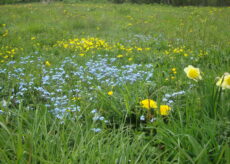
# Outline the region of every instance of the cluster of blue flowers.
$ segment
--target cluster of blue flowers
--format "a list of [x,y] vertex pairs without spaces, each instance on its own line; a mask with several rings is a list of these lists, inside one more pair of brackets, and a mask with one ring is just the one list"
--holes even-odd
[[[150,64],[142,65],[144,64],[137,64],[121,65],[118,58],[109,57],[109,55],[98,55],[95,59],[91,59],[84,63],[77,63],[75,59],[77,56],[69,57],[65,57],[64,60],[59,63],[52,63],[52,67],[49,67],[44,64],[45,60],[37,52],[32,55],[26,57],[22,57],[17,61],[12,61],[8,63],[4,69],[0,69],[0,75],[7,77],[8,82],[14,82],[15,87],[11,89],[10,98],[17,104],[26,102],[26,95],[33,93],[40,97],[45,101],[41,103],[59,118],[61,119],[72,112],[80,112],[81,108],[72,101],[72,97],[81,97],[81,95],[87,96],[90,101],[96,98],[90,91],[103,88],[103,87],[120,86],[126,84],[132,84],[138,81],[149,81],[153,76],[153,66]],[[93,121],[107,121],[105,118],[96,112],[92,117]],[[31,71],[30,69],[31,63],[33,66]],[[71,84],[68,82],[71,81]]]

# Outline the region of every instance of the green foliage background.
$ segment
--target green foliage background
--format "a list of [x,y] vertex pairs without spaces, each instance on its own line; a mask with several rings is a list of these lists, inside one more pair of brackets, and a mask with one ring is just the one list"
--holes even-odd
[[[224,72],[229,72],[230,58],[230,8],[224,7],[174,7],[163,5],[110,4],[78,3],[73,4],[57,3],[45,4],[38,3],[7,5],[0,5],[0,35],[7,31],[8,35],[0,38],[0,47],[24,48],[16,54],[14,59],[17,63],[10,65],[6,63],[1,64],[1,69],[15,70],[15,68],[24,68],[26,72],[25,80],[30,80],[31,71],[37,79],[34,84],[40,86],[42,67],[37,67],[44,62],[37,60],[33,64],[29,63],[21,66],[21,57],[25,58],[32,54],[51,62],[51,68],[59,68],[65,57],[76,55],[73,62],[83,66],[88,61],[98,57],[93,54],[87,54],[83,57],[69,50],[52,47],[56,42],[65,39],[95,37],[104,39],[110,43],[120,43],[126,46],[150,47],[152,51],[133,53],[131,62],[124,56],[116,66],[131,64],[146,64],[151,63],[154,67],[154,78],[151,83],[142,83],[113,89],[115,96],[108,96],[106,92],[111,91],[110,87],[92,93],[98,97],[97,103],[90,101],[84,94],[80,102],[69,102],[81,105],[82,111],[78,114],[73,114],[73,119],[66,119],[64,124],[49,111],[45,106],[46,101],[41,98],[40,94],[31,90],[26,94],[24,102],[18,106],[14,106],[14,100],[10,99],[13,89],[17,90],[19,79],[7,80],[9,74],[0,75],[0,86],[5,88],[0,90],[0,110],[5,111],[0,116],[0,163],[6,164],[17,163],[21,164],[28,163],[62,164],[71,163],[141,163],[168,164],[175,163],[202,164],[206,163],[225,164],[230,163],[230,101],[230,90],[225,90],[219,100],[214,96],[216,77],[222,76]],[[133,129],[122,121],[118,122],[121,127],[104,127],[98,122],[93,122],[91,109],[97,109],[104,113],[105,118],[121,120],[117,113],[113,118],[114,111],[145,111],[139,108],[139,100],[149,97],[161,101],[164,94],[184,90],[188,93],[181,97],[175,97],[172,115],[167,118],[167,123],[163,117],[158,117],[156,122],[148,126],[145,131]],[[202,71],[203,80],[197,83],[187,78],[183,70],[189,64],[196,66]],[[187,57],[182,54],[173,53],[174,49],[184,46],[194,51]],[[76,82],[76,78],[70,78],[64,86],[63,95],[69,91]],[[177,69],[176,79],[170,80],[172,67]],[[97,127],[104,128],[100,133],[95,133],[91,129]],[[109,57],[114,58],[121,52],[109,52]],[[65,69],[67,73],[73,70],[73,66],[69,65]],[[135,34],[142,36],[151,36],[150,40],[142,39]],[[56,82],[46,88],[51,90],[57,86]],[[207,51],[208,55],[202,56],[201,50]],[[99,84],[93,83],[94,85],[85,85],[86,89]],[[4,99],[9,107],[2,107]],[[106,54],[107,52],[101,51],[96,54]],[[170,50],[170,56],[164,53]],[[194,86],[188,90],[189,85]],[[78,116],[83,115],[81,120]]]
[[20,3],[35,2],[60,1],[71,3],[82,2],[106,2],[123,3],[127,2],[132,3],[145,3],[150,4],[155,3],[164,4],[168,4],[178,6],[190,5],[201,6],[226,6],[230,5],[230,0],[1,0],[0,3],[1,4],[5,4]]

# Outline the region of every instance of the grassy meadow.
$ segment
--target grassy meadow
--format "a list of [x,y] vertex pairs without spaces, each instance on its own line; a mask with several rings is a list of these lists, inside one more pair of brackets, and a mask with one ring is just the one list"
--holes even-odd
[[0,163],[83,163],[181,163],[202,164],[206,163],[225,164],[230,163],[230,74],[230,42],[230,7],[176,7],[160,5],[118,4],[103,3],[80,3],[76,4],[54,3],[49,4],[33,3],[31,4],[0,5]]

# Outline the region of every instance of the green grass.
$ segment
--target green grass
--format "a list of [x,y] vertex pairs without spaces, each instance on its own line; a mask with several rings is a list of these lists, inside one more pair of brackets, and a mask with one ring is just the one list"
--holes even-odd
[[[221,164],[230,163],[229,137],[230,133],[230,89],[223,90],[216,86],[216,77],[220,77],[226,72],[230,72],[230,8],[198,7],[175,7],[156,5],[119,4],[92,4],[88,3],[72,4],[53,3],[49,4],[35,4],[0,5],[0,154],[0,163],[201,163],[217,163]],[[184,70],[189,64],[201,69],[202,80],[197,82],[186,77]],[[155,100],[159,108],[149,110],[141,108],[140,101],[148,98]],[[158,112],[160,105],[166,105],[165,98],[174,102],[169,105],[172,109],[169,115],[163,116]],[[66,110],[60,114],[54,112],[55,108]],[[99,128],[101,132],[95,132],[93,128]],[[79,38],[75,42],[67,39]],[[113,91],[113,95],[108,95],[108,91]],[[180,90],[185,92],[175,96]],[[141,120],[141,116],[145,116],[145,121]],[[145,78],[152,73],[148,80]],[[97,110],[96,114],[91,111]],[[154,118],[154,122],[149,121]]]

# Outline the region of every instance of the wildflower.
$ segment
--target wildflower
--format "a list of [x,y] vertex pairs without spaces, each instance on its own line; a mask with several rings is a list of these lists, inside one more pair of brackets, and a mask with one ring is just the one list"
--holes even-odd
[[51,66],[50,62],[48,60],[47,62],[46,60],[45,65],[49,67],[50,66]]
[[77,101],[75,100],[80,100],[82,98],[78,97],[74,97],[70,100]]
[[167,105],[160,105],[160,115],[161,115],[165,116],[169,114],[169,112],[171,109],[171,107]]
[[128,23],[127,26],[132,26],[133,24],[132,23]]
[[169,51],[166,50],[165,53],[167,55],[169,55]]
[[31,37],[31,40],[35,40],[37,38],[35,37]]
[[7,103],[3,98],[2,103],[3,108],[4,107],[7,107]]
[[224,73],[224,75],[220,78],[219,79],[216,84],[218,86],[223,88],[224,89],[230,89],[230,74],[228,73]]
[[173,51],[173,53],[179,53],[179,49],[177,48],[176,47]]
[[5,37],[8,35],[8,30],[6,30],[3,34],[2,36]]
[[200,74],[200,72],[199,68],[196,68],[191,65],[187,66],[189,67],[184,68],[184,70],[187,75],[187,77],[196,81],[203,79],[202,78]]
[[172,68],[171,71],[172,69],[173,74],[174,74],[178,73],[176,72],[176,68]]
[[81,53],[81,54],[78,55],[82,57],[86,54]]
[[144,99],[146,100],[142,100],[140,103],[143,108],[149,109],[153,108],[157,108],[157,104],[154,100],[148,99]]
[[122,58],[124,56],[120,54],[121,55],[117,55],[117,58]]
[[152,122],[156,121],[156,118],[153,118],[149,121]]
[[140,115],[140,120],[143,121],[145,120],[145,116],[143,114],[141,117]]
[[128,61],[132,61],[134,59],[130,57],[129,59],[128,57]]
[[95,132],[96,133],[101,132],[101,129],[99,128],[92,128],[91,130]]
[[93,116],[93,121],[101,120],[100,119],[100,115],[96,113],[94,117]]
[[176,71],[176,68],[174,68],[170,69],[174,72]]
[[114,95],[113,94],[113,91],[109,91],[108,94],[110,96]]

